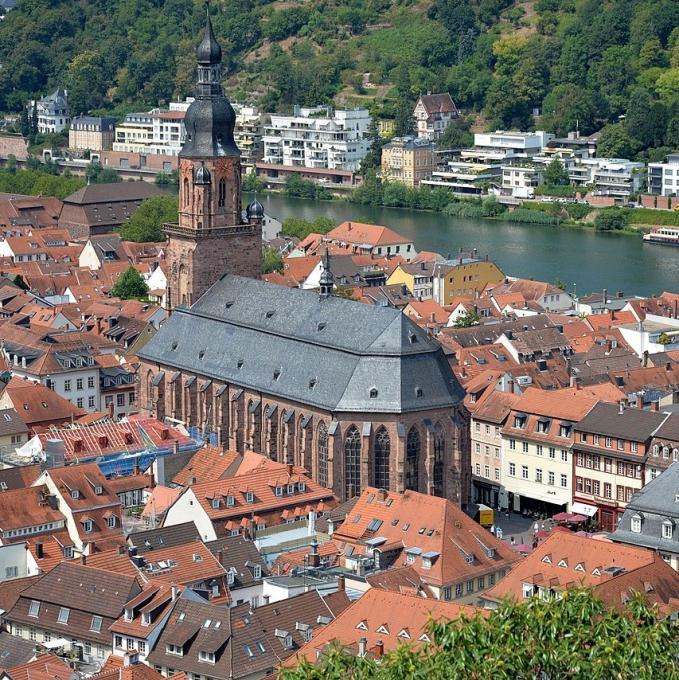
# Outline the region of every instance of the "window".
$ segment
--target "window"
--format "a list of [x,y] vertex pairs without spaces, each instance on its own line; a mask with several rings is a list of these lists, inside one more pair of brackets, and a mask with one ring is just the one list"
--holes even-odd
[[548,474],[548,484],[553,486],[555,483],[555,474],[553,471],[549,471]]
[[612,438],[610,437],[606,437],[605,440],[605,444],[606,448],[611,448],[612,446]]
[[595,434],[593,437],[593,441],[594,445],[600,445],[600,436]]
[[102,617],[100,616],[94,615],[91,621],[90,630],[95,632],[99,632],[101,631],[102,623]]
[[560,483],[562,488],[567,488],[568,484],[568,478],[566,474],[561,474],[560,477]]
[[516,441],[512,439],[510,439],[509,442],[509,446],[510,450],[516,450]]
[[39,616],[40,606],[41,602],[34,600],[32,600],[29,607],[29,611],[28,616],[37,618]]
[[516,476],[516,465],[513,463],[509,463],[509,476]]
[[673,534],[673,524],[669,521],[664,521],[662,527],[662,539],[671,539]]
[[65,607],[60,607],[58,615],[57,622],[64,625],[68,623],[70,613],[70,609]]
[[593,494],[597,496],[601,495],[600,494],[600,482],[597,480],[593,480],[592,485]]
[[444,463],[445,455],[445,438],[443,430],[440,424],[435,425],[434,444],[434,467],[433,471],[434,493],[437,496],[444,496],[445,471]]
[[587,433],[582,432],[580,435],[580,441],[583,442],[587,442],[588,440],[588,438]]
[[536,451],[537,455],[542,456],[543,454],[543,446],[542,444],[538,444],[536,447]]
[[555,447],[549,447],[549,458],[551,459],[555,459],[556,454],[556,450]]
[[116,515],[112,515],[108,518],[107,523],[109,528],[115,528],[116,526]]
[[620,501],[624,501],[624,487],[617,485],[616,486],[616,500]]
[[536,477],[535,481],[538,483],[542,483],[543,478],[543,474],[542,469],[536,469]]
[[609,483],[604,483],[604,497],[608,499],[611,499],[612,495],[612,485]]
[[528,470],[528,466],[524,465],[522,467],[522,478],[524,479],[528,479],[529,475]]
[[617,446],[618,450],[624,450],[624,440],[620,439],[618,439],[617,442]]
[[94,408],[96,404],[96,401],[95,396],[89,396],[88,399],[88,407],[90,408]]
[[624,475],[625,473],[625,464],[622,462],[617,462],[617,474],[620,475]]
[[455,597],[458,598],[462,596],[463,588],[462,584],[460,583],[461,584],[456,584],[455,589]]
[[641,533],[642,525],[642,521],[640,516],[634,515],[631,519],[631,531],[635,533]]
[[68,379],[64,381],[64,391],[69,392],[71,391],[72,387],[72,381],[69,379]]
[[584,463],[584,454],[579,452],[576,455],[576,466],[581,467],[583,467]]
[[169,654],[179,656],[183,656],[183,647],[179,645],[169,644],[166,646],[166,650],[167,654]]
[[419,487],[420,437],[419,431],[413,426],[408,433],[406,444],[406,466],[405,485],[406,489],[411,489],[417,491]]
[[83,380],[82,378],[78,378],[76,381],[76,390],[79,391],[83,390],[84,384]]
[[494,477],[495,481],[499,481],[500,479],[500,469],[497,467],[495,467],[494,470]]
[[386,429],[383,425],[376,433],[374,443],[374,486],[381,489],[389,489],[390,467],[390,438]]
[[84,402],[83,398],[77,398],[76,403],[77,407],[79,408],[83,408],[84,404]]
[[579,477],[576,477],[576,491],[581,492],[582,492],[584,487],[583,482],[583,478]]
[[119,393],[121,394],[116,395],[116,405],[119,407],[124,407],[125,405],[125,394],[123,393]]
[[89,389],[93,389],[95,385],[94,378],[95,377],[91,376],[88,379],[88,387]]
[[522,452],[524,453],[528,453],[529,449],[529,447],[528,442],[522,442]]
[[490,466],[486,465],[484,467],[484,475],[486,478],[490,478]]
[[474,590],[474,582],[473,580],[469,580],[466,584],[466,592],[468,593],[472,593]]
[[361,490],[360,453],[361,448],[360,441],[360,434],[356,426],[352,425],[347,432],[344,443],[345,463],[345,498],[349,499],[359,494]]
[[631,442],[631,446],[630,444],[632,454],[633,453],[637,453],[638,451],[638,443],[636,442]]
[[88,519],[89,520],[85,520],[83,524],[85,534],[86,533],[91,533],[93,529],[93,523],[92,521]]
[[213,652],[201,651],[199,653],[199,661],[214,664],[215,662],[215,656]]
[[5,570],[5,578],[9,579],[18,577],[18,567],[16,566],[12,566],[10,567],[6,567]]
[[476,463],[475,466],[475,472],[476,476],[480,476],[481,472],[481,468],[480,463]]
[[567,450],[563,449],[561,451],[561,461],[564,462],[568,462],[568,454]]
[[318,466],[317,475],[318,481],[321,486],[327,487],[328,477],[328,431],[324,422],[320,422],[318,429],[317,442],[318,455],[317,468]]

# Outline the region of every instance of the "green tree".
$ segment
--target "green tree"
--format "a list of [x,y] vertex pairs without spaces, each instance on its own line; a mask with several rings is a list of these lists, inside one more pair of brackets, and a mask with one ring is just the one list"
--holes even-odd
[[130,267],[119,276],[112,288],[111,294],[115,297],[125,300],[132,299],[142,299],[146,297],[149,289],[141,274],[134,268],[134,267]]
[[97,162],[91,162],[88,166],[86,172],[86,178],[89,183],[95,184],[117,183],[122,181],[122,180],[118,173],[112,168],[105,167]]
[[666,127],[666,115],[664,106],[653,98],[650,92],[644,88],[635,88],[630,95],[624,123],[625,128],[631,137],[638,140],[644,147],[659,146],[663,143],[663,139]]
[[312,220],[308,220],[304,218],[292,217],[288,217],[283,222],[281,231],[284,235],[297,238],[302,240],[312,233],[325,234],[334,229],[337,225],[332,219],[324,217],[319,217]]
[[262,273],[266,274],[274,272],[282,272],[284,265],[282,256],[278,250],[270,247],[266,247],[263,252]]
[[601,157],[624,158],[631,158],[638,152],[641,147],[641,143],[637,140],[631,137],[622,123],[606,125],[602,131],[597,146],[597,155]]
[[370,145],[368,151],[361,164],[361,171],[363,175],[370,169],[379,169],[381,165],[381,161],[382,147],[384,142],[380,136],[376,116],[372,116],[367,135],[370,141]]
[[542,102],[543,120],[544,128],[562,136],[577,129],[585,134],[590,134],[595,128],[594,121],[596,110],[591,92],[582,86],[568,83],[558,85],[549,92]]
[[257,176],[256,172],[253,169],[252,171],[243,175],[243,190],[249,192],[256,192],[264,190],[264,183]]
[[32,108],[31,114],[30,129],[30,136],[34,137],[39,133],[38,126],[38,121],[37,102],[34,101]]
[[31,134],[31,123],[29,118],[28,109],[27,107],[23,107],[21,111],[20,118],[20,130],[23,137],[28,138]]
[[558,159],[554,158],[545,169],[543,177],[544,179],[544,183],[549,186],[559,186],[568,184],[569,178],[568,174],[562,162]]
[[471,126],[471,119],[461,116],[452,120],[445,129],[441,137],[437,142],[437,148],[442,149],[456,149],[468,147],[473,144],[473,135],[470,130]]
[[159,195],[145,199],[132,215],[129,220],[120,227],[120,235],[123,240],[142,242],[164,241],[165,237],[161,227],[166,223],[176,223],[178,218],[178,200],[175,196]]
[[419,647],[403,645],[377,659],[346,654],[337,646],[331,648],[312,664],[304,660],[296,668],[286,668],[280,673],[281,680],[413,680],[426,678],[464,680],[605,680],[637,678],[641,680],[674,680],[678,679],[679,637],[676,633],[676,622],[668,617],[660,620],[657,608],[651,607],[637,594],[625,605],[609,608],[587,590],[568,590],[561,598],[546,600],[536,598],[518,603],[506,601],[486,616],[462,617],[456,620],[434,620],[428,626],[431,643]]
[[624,209],[613,207],[601,210],[596,216],[594,222],[596,230],[601,231],[611,231],[623,229],[627,224],[627,215]]
[[474,311],[464,313],[459,316],[454,323],[454,327],[459,328],[467,328],[473,326],[478,325],[480,321],[478,314]]

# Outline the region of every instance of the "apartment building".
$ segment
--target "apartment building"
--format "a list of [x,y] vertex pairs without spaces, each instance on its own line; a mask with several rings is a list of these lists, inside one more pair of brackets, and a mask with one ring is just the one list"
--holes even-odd
[[503,444],[504,481],[508,494],[511,508],[518,512],[539,512],[549,516],[569,509],[572,501],[572,467],[570,450],[573,442],[574,427],[596,404],[596,398],[576,389],[546,390],[528,388],[516,402],[502,430]]
[[679,153],[676,153],[667,155],[665,163],[648,163],[648,170],[647,183],[649,193],[664,196],[675,196],[679,194]]
[[69,148],[75,150],[103,151],[111,149],[115,138],[115,118],[107,117],[100,117],[81,115],[72,119],[69,131]]
[[508,508],[508,499],[503,479],[502,436],[502,429],[505,425],[510,414],[521,396],[510,391],[487,390],[473,410],[471,422],[471,455],[472,477],[472,494],[474,502],[484,504],[494,508]]
[[269,119],[264,116],[255,107],[232,103],[236,116],[236,124],[234,130],[234,139],[241,152],[241,162],[247,168],[253,167],[256,161],[262,158],[264,151],[263,139],[264,129],[264,121]]
[[571,183],[577,186],[593,186],[593,190],[596,195],[603,195],[621,199],[625,199],[632,193],[639,191],[641,187],[641,182],[645,168],[644,163],[630,161],[626,159],[608,158],[583,158],[567,168]]
[[184,143],[185,138],[184,115],[192,99],[185,102],[172,102],[167,110],[156,108],[148,112],[134,112],[126,115],[123,123],[117,126],[115,130],[115,139],[112,146],[114,152],[177,156]]
[[264,163],[287,166],[297,166],[318,169],[357,171],[371,144],[367,136],[371,120],[368,110],[364,108],[357,108],[345,110],[335,110],[326,106],[307,108],[296,106],[292,116],[272,114],[268,123],[264,127]]
[[458,116],[458,110],[450,94],[447,93],[420,95],[414,109],[414,116],[416,123],[417,137],[433,141],[440,138],[452,120]]
[[411,186],[418,186],[422,181],[431,176],[435,168],[435,144],[427,139],[422,139],[410,136],[396,137],[382,147],[381,171],[383,180],[398,182]]
[[600,402],[574,427],[575,433],[573,444],[573,471],[574,481],[572,509],[596,518],[600,527],[609,532],[615,530],[619,520],[635,492],[641,489],[647,481],[646,463],[651,440],[654,433],[667,418],[667,414]]
[[481,258],[475,249],[470,252],[461,252],[455,257],[435,264],[432,279],[432,295],[434,300],[443,306],[451,304],[455,298],[464,297],[472,299],[478,297],[489,285],[498,285],[505,281],[505,275],[494,262],[489,260],[487,256]]

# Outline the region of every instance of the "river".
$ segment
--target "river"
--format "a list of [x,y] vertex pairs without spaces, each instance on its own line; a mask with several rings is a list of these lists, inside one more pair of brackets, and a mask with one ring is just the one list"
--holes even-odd
[[504,221],[451,217],[437,213],[356,205],[341,201],[319,202],[289,198],[275,193],[259,196],[268,215],[282,221],[289,215],[311,219],[321,216],[328,217],[339,223],[346,220],[360,221],[388,226],[401,234],[412,238],[418,250],[426,250],[453,255],[460,248],[477,248],[481,255],[487,254],[509,275],[553,282],[558,278],[567,284],[569,292],[580,295],[605,288],[610,292],[621,291],[627,294],[648,295],[668,290],[679,291],[679,248],[642,243],[641,238],[633,235],[604,233],[583,229],[512,223]]

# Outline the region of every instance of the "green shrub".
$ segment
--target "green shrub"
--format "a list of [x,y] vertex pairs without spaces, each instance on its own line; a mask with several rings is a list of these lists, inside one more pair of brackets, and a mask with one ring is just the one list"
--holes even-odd
[[519,222],[537,224],[556,225],[560,224],[561,220],[558,216],[550,215],[540,210],[535,210],[523,208],[518,208],[509,212],[508,212],[505,218],[507,221],[514,222]]

